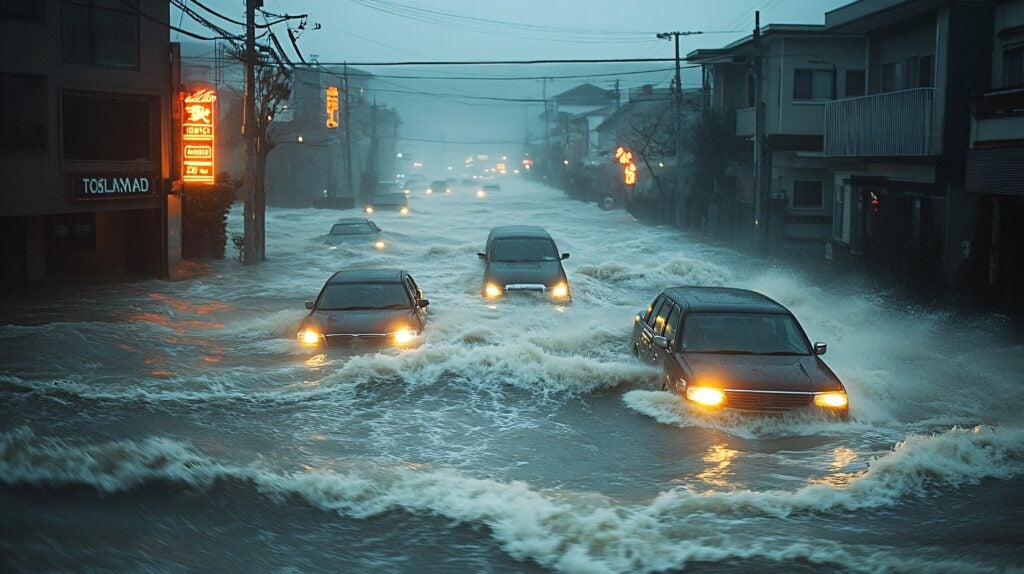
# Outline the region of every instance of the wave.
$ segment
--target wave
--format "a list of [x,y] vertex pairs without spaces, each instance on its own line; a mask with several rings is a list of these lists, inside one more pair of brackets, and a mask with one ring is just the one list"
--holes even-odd
[[937,488],[961,487],[988,478],[1007,479],[1021,474],[1024,429],[954,429],[936,436],[910,436],[846,486],[809,485],[795,491],[696,493],[678,490],[664,493],[647,506],[621,506],[598,494],[533,490],[526,483],[474,478],[449,470],[413,465],[392,468],[370,467],[342,472],[327,470],[284,472],[253,465],[226,464],[214,460],[185,443],[166,438],[115,441],[81,446],[67,440],[36,436],[29,428],[20,428],[0,435],[0,482],[45,486],[88,485],[103,493],[122,493],[152,482],[180,483],[195,488],[207,488],[222,480],[247,483],[279,504],[298,497],[314,507],[361,519],[396,510],[434,514],[461,522],[486,525],[505,551],[517,559],[532,559],[543,565],[567,572],[653,571],[680,568],[691,562],[757,558],[780,562],[807,562],[855,571],[996,571],[981,564],[891,553],[877,548],[827,542],[805,543],[762,532],[755,537],[734,533],[727,515],[743,512],[781,516],[799,512],[837,512],[893,506],[906,496],[921,496]]

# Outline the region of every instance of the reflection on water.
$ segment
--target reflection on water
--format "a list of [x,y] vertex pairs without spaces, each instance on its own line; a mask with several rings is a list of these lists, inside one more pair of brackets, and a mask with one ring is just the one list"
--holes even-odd
[[863,473],[862,471],[851,471],[847,470],[851,464],[855,462],[858,458],[858,453],[854,450],[845,446],[838,446],[832,450],[830,454],[832,459],[829,465],[830,473],[818,479],[812,479],[810,482],[824,484],[836,487],[845,487],[855,478]]
[[708,465],[703,471],[695,476],[714,489],[724,489],[735,490],[738,485],[731,483],[728,479],[735,473],[729,469],[734,458],[739,454],[737,450],[731,449],[724,444],[717,444],[710,447],[704,455],[701,460]]

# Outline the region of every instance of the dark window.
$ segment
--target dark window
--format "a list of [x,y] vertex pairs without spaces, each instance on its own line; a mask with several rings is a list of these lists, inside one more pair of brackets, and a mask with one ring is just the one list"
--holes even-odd
[[667,302],[667,297],[661,296],[654,302],[648,311],[648,313],[645,318],[647,325],[653,328],[655,319],[660,310]]
[[734,313],[689,313],[683,329],[682,348],[685,352],[706,353],[806,355],[812,354],[809,344],[795,320],[788,315],[776,314]]
[[1024,46],[1020,46],[1003,52],[1003,87],[1018,86],[1024,84]]
[[670,343],[673,342],[678,330],[681,312],[677,306],[673,305],[670,313],[665,324],[663,335]]
[[846,70],[846,89],[845,93],[846,97],[854,97],[866,95],[865,84],[865,70]]
[[500,239],[495,241],[493,249],[493,260],[500,262],[526,262],[555,261],[559,259],[557,251],[553,242],[546,239],[524,239]]
[[46,80],[44,76],[6,74],[0,74],[0,151],[42,151],[47,149],[47,99]]
[[348,235],[371,234],[376,232],[371,223],[347,223],[345,224],[335,224],[330,231],[330,235]]
[[139,21],[138,0],[64,0],[62,8],[62,49],[64,62],[106,67],[139,68]]
[[832,98],[833,70],[805,69],[794,69],[793,100],[828,100]]
[[45,23],[46,3],[40,0],[0,0],[0,19],[20,20],[37,23]]
[[664,332],[668,317],[670,313],[675,307],[672,303],[666,300],[665,304],[659,309],[652,325],[652,328],[656,336],[662,336]]
[[813,180],[804,181],[800,180],[795,180],[793,190],[793,207],[803,209],[819,209],[823,207],[823,186],[821,181]]
[[929,54],[920,57],[917,62],[917,87],[934,87],[934,56]]
[[62,99],[62,134],[64,158],[72,160],[96,160],[117,161],[156,160],[160,149],[157,109],[159,105],[155,98],[148,98],[74,92],[64,92]]
[[361,310],[384,309],[408,309],[411,305],[409,294],[404,284],[400,283],[348,283],[343,284],[328,284],[324,289],[317,306],[318,310]]
[[890,92],[902,89],[903,83],[903,62],[891,62],[883,65],[882,76],[882,92]]

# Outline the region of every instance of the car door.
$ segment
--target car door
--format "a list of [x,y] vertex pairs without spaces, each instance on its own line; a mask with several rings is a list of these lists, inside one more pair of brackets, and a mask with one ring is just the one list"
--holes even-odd
[[634,350],[638,358],[644,358],[648,351],[650,340],[653,335],[650,325],[658,310],[665,298],[664,295],[658,295],[645,312],[639,313],[634,327],[635,330],[633,338],[635,342]]
[[[656,337],[663,336],[668,319],[675,305],[670,299],[666,298],[658,310],[653,316],[649,326],[651,330],[651,338]],[[660,364],[661,357],[660,353],[665,351],[651,342],[649,342],[647,359],[651,362]]]
[[[647,317],[643,323],[640,341],[638,347],[638,356],[645,360],[651,360],[652,337],[657,336],[657,328],[659,327],[658,318],[667,305],[671,305],[671,302],[663,294],[655,303]],[[662,324],[665,318],[662,315]]]

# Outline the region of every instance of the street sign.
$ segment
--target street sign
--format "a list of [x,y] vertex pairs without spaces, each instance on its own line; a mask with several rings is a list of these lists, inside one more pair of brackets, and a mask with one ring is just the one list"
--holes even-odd
[[215,110],[216,92],[209,89],[200,89],[185,96],[183,101],[182,132],[183,151],[182,156],[182,178],[185,182],[213,184],[215,180]]

